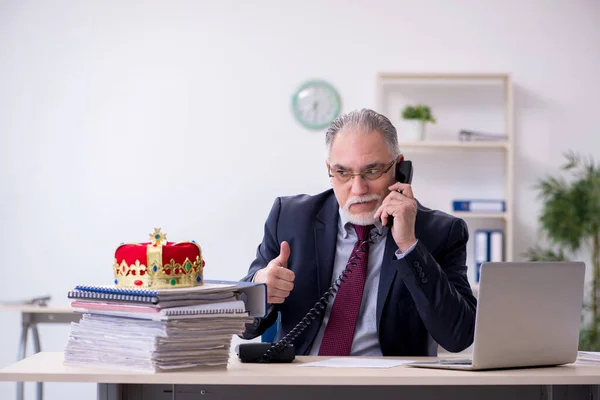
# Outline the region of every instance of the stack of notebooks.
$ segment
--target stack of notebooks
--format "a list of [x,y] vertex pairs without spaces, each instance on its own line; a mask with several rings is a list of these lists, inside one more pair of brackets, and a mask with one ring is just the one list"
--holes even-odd
[[78,286],[68,293],[73,310],[83,313],[79,323],[72,323],[65,351],[65,365],[78,366],[104,367],[152,372],[202,366],[218,367],[227,365],[232,336],[243,332],[245,324],[253,320],[246,306],[249,295],[236,283],[216,283],[206,282],[201,287],[170,289],[153,291],[91,286]]

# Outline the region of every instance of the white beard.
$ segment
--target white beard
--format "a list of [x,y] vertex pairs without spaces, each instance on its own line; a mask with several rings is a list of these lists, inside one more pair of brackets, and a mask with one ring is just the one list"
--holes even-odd
[[[374,224],[376,220],[374,216],[375,213],[381,204],[381,196],[375,194],[370,195],[362,196],[355,196],[348,198],[345,205],[340,211],[343,216],[347,220],[351,223],[356,225],[365,226]],[[377,199],[377,203],[374,208],[371,212],[364,212],[359,214],[355,214],[350,211],[350,206],[354,204],[364,202],[372,201]]]

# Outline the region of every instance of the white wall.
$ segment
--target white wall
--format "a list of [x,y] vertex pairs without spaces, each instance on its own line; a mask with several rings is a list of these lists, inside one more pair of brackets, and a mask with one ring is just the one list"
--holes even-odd
[[[516,88],[516,253],[520,253],[536,239],[538,205],[531,187],[537,178],[558,168],[563,150],[572,149],[600,157],[597,120],[600,83],[600,4],[592,0],[561,1],[417,1],[251,1],[44,1],[0,0],[0,248],[3,278],[0,299],[14,299],[49,293],[57,303],[65,303],[66,292],[77,283],[110,283],[113,251],[119,242],[145,240],[154,226],[161,226],[171,240],[195,239],[202,245],[207,261],[206,278],[237,279],[243,276],[261,238],[263,223],[275,196],[302,192],[313,193],[329,188],[323,164],[323,132],[308,132],[295,123],[290,111],[290,95],[302,81],[314,77],[327,79],[341,91],[344,111],[362,107],[375,107],[375,77],[377,72],[512,72]],[[19,328],[17,315],[5,314],[0,335],[0,367],[13,363]],[[46,399],[95,398],[91,385],[48,384]],[[67,326],[49,326],[41,329],[44,350],[61,351],[68,333]],[[12,398],[15,384],[0,383],[0,398]],[[33,398],[33,386],[28,386],[27,398]]]

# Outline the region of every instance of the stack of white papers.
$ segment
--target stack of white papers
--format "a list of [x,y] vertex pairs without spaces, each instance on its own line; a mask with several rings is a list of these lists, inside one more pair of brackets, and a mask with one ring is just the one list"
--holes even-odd
[[74,299],[72,307],[83,314],[80,321],[72,324],[65,351],[65,365],[76,366],[103,367],[118,369],[155,372],[159,371],[202,366],[212,367],[228,365],[232,336],[244,332],[245,324],[253,321],[245,308],[245,303],[238,299],[231,288],[227,288],[228,294],[219,297],[212,293],[208,296],[197,296],[195,305],[188,303],[184,306],[166,307],[155,304],[132,303],[121,300],[106,301],[106,299]]
[[583,364],[596,364],[596,365],[600,364],[600,352],[579,351],[578,354],[576,363]]

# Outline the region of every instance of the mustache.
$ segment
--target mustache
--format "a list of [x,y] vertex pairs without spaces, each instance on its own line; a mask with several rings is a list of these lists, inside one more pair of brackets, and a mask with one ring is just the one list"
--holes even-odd
[[376,200],[377,202],[381,201],[381,196],[377,194],[372,194],[370,195],[358,196],[354,196],[347,199],[346,203],[345,208],[349,208],[350,206],[354,204],[368,202]]

